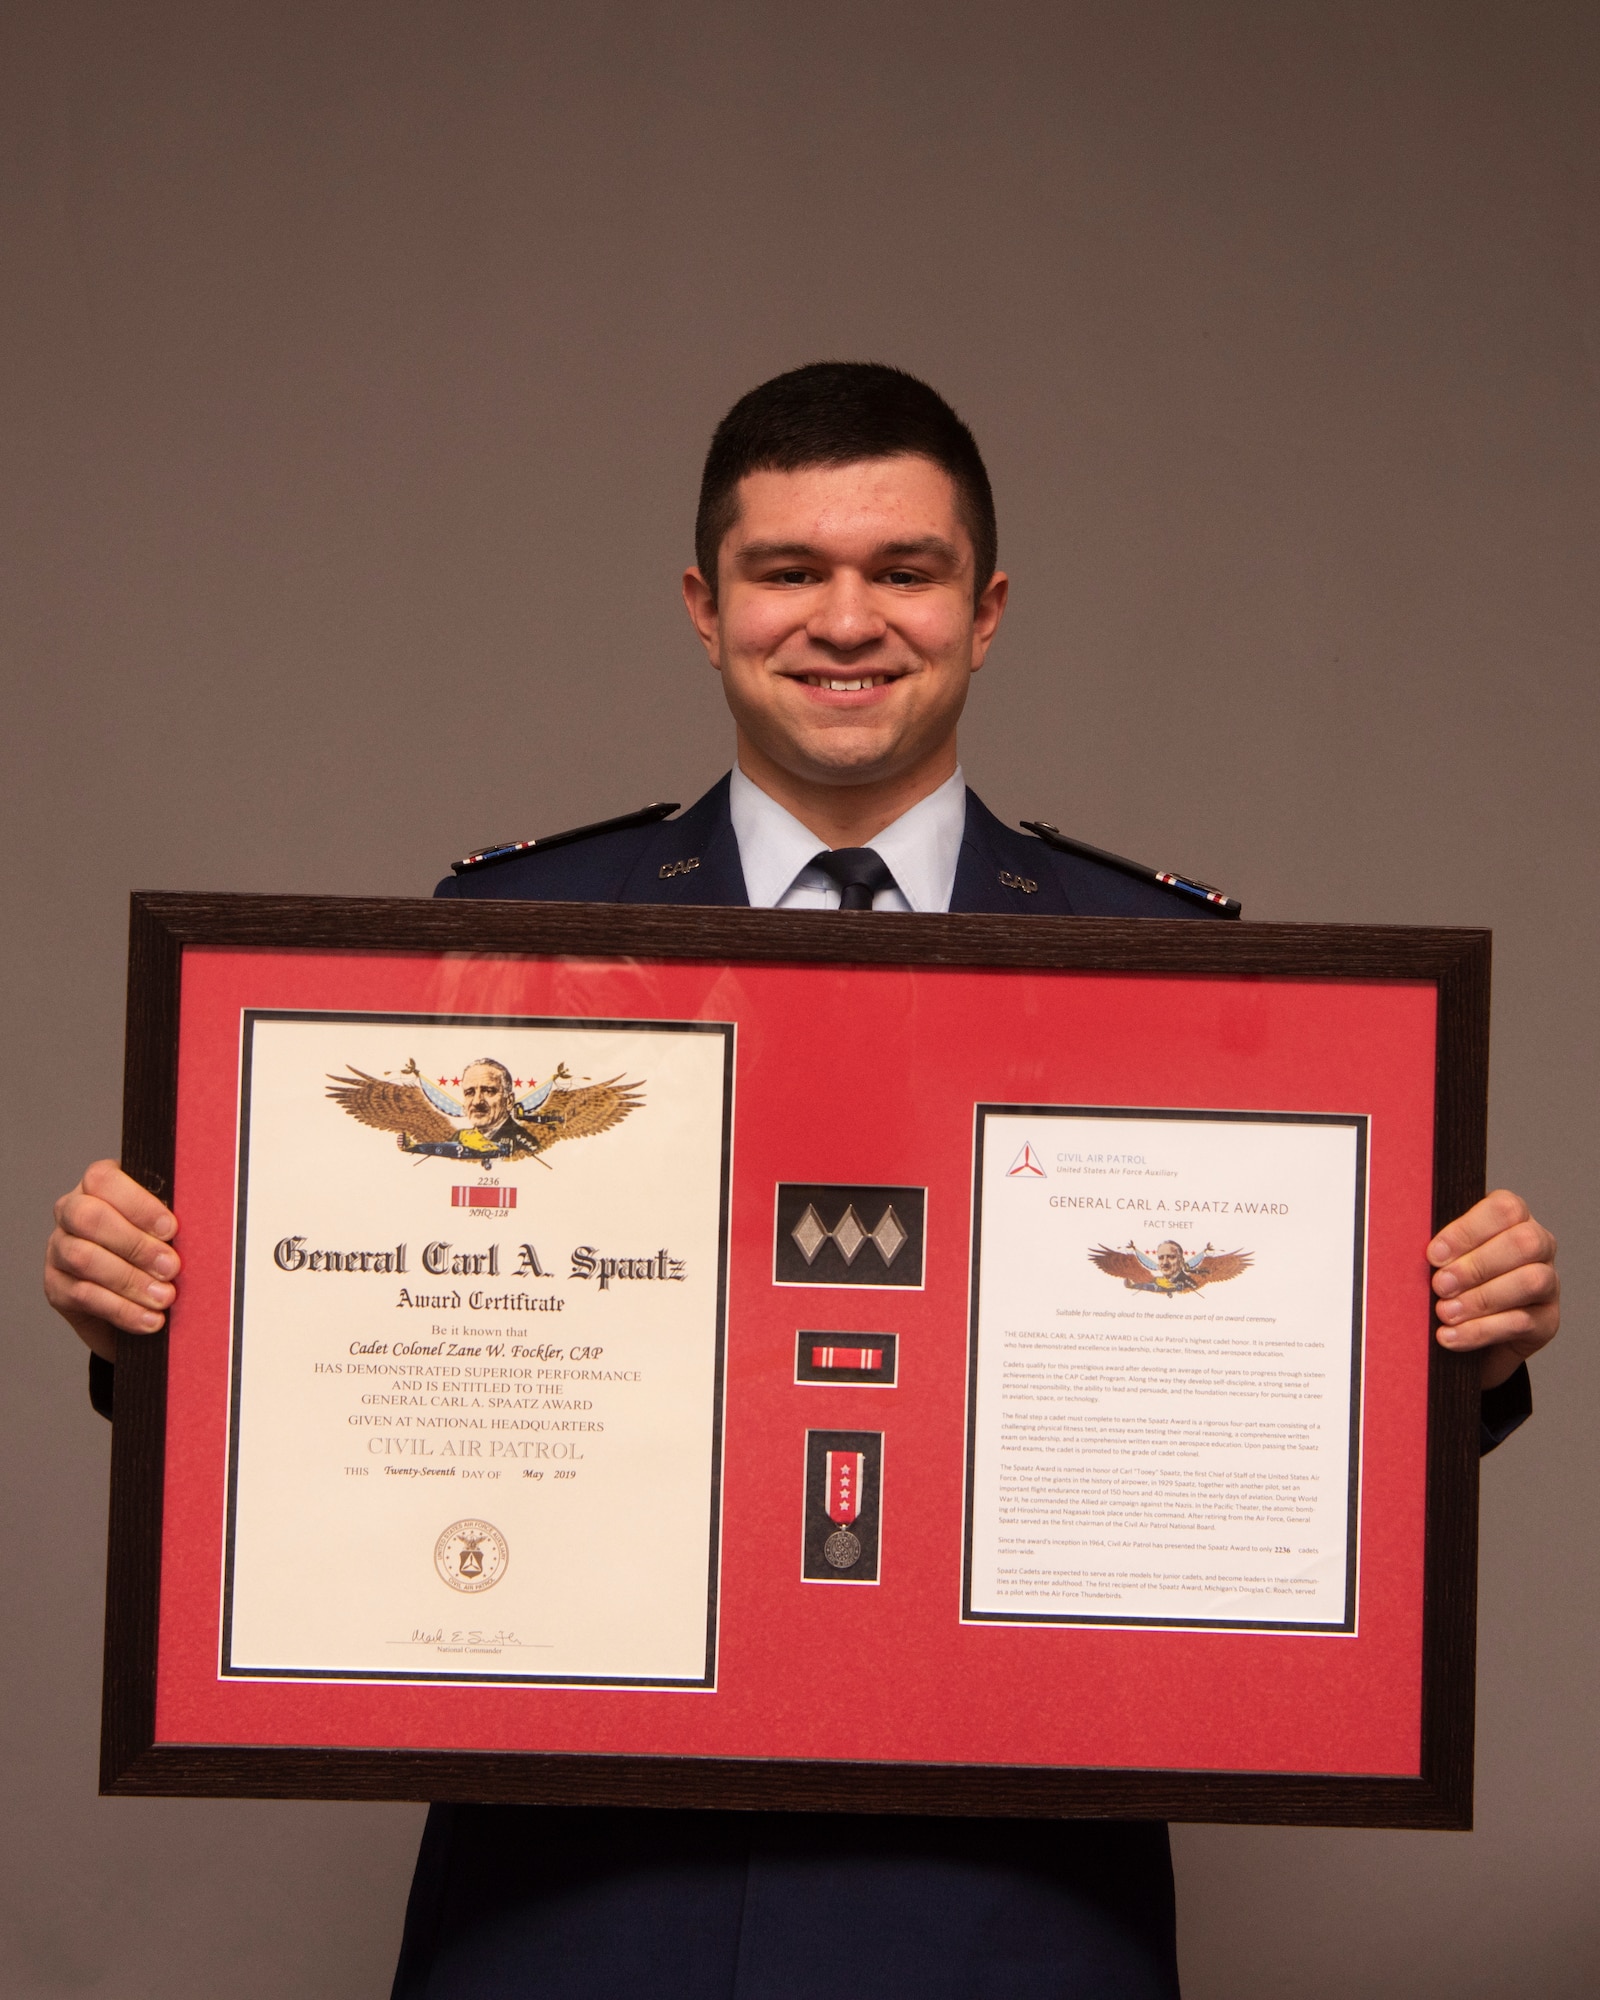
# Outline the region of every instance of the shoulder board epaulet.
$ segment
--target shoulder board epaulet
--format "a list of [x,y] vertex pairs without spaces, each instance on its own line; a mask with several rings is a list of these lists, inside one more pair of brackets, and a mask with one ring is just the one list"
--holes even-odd
[[657,802],[636,811],[531,840],[497,844],[475,852],[451,864],[453,874],[459,875],[495,865],[523,854],[544,851],[599,835],[662,821],[679,809],[679,802]]
[[1163,887],[1185,898],[1212,906],[1225,918],[1240,919],[1243,905],[1210,885],[1166,871],[1160,871],[1065,835],[1049,822],[1024,822],[1019,823],[1051,847],[1096,861],[1144,882]]

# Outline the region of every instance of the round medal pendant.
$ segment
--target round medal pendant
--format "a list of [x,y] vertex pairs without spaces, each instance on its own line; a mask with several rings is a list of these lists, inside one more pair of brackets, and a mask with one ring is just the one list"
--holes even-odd
[[854,1566],[862,1555],[862,1546],[858,1537],[847,1529],[841,1528],[830,1534],[824,1544],[823,1553],[826,1560],[833,1567],[843,1570]]

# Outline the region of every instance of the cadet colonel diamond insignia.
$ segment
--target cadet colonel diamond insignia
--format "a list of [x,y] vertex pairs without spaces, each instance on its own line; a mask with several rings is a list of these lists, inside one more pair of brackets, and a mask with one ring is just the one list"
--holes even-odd
[[775,1284],[873,1286],[920,1288],[923,1282],[925,1192],[922,1188],[823,1184],[779,1184],[774,1259]]

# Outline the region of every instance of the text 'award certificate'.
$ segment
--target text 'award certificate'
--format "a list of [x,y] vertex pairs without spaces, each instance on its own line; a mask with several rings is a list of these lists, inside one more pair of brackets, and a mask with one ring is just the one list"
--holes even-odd
[[733,1028],[722,1023],[425,1017],[248,1010],[244,1016],[233,1340],[233,1419],[221,1668],[223,1676],[714,1685]]
[[1357,1116],[982,1106],[977,1110],[965,1619],[1349,1632],[1355,1629],[1359,1422],[1365,1255],[1367,1119]]

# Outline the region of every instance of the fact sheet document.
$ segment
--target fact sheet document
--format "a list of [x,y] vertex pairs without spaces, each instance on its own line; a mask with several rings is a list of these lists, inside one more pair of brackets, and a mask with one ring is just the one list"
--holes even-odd
[[966,1620],[1354,1631],[1368,1131],[1365,1117],[986,1105],[977,1107],[964,1603]]

